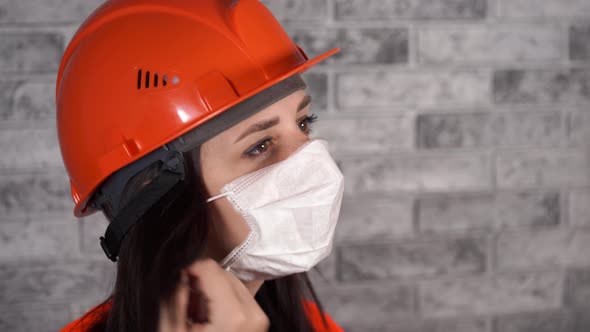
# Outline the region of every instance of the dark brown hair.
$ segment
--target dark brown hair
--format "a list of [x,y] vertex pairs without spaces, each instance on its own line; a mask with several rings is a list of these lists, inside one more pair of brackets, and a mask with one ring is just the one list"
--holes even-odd
[[[90,311],[83,319],[93,317],[91,332],[157,331],[160,306],[161,301],[169,301],[180,280],[180,272],[197,259],[201,258],[206,246],[209,227],[204,187],[200,170],[200,147],[182,155],[185,161],[186,174],[185,181],[175,187],[144,214],[128,233],[121,244],[117,266],[116,283],[111,296],[102,303],[111,305],[110,310],[101,315],[99,310]],[[316,303],[321,310],[321,306],[306,273],[302,273],[270,281],[266,281],[256,294],[255,298],[270,320],[270,331],[293,331],[310,332],[314,330],[305,312],[302,300],[306,298]],[[160,164],[156,163],[141,172],[130,180],[125,189],[122,200],[128,202],[159,174]],[[107,207],[104,212],[107,219],[112,220]]]

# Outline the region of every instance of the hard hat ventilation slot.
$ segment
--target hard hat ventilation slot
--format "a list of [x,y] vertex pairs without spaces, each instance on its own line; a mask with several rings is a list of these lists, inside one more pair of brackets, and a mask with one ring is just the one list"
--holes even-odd
[[153,74],[149,71],[143,71],[142,69],[138,69],[137,74],[137,89],[139,90],[143,88],[147,89],[151,87],[152,88],[165,87],[170,83],[176,85],[180,83],[180,78],[177,76],[172,76],[171,78],[166,74],[159,75],[156,71]]

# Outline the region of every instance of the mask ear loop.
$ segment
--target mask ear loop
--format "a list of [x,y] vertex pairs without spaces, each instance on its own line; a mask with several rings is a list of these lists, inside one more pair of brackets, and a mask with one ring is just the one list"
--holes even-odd
[[226,192],[221,194],[208,198],[210,199],[207,199],[206,203],[208,203],[222,197],[229,195],[230,192]]

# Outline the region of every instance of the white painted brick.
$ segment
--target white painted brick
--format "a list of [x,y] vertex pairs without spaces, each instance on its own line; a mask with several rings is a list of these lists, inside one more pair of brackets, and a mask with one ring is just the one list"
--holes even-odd
[[0,174],[0,213],[4,218],[11,219],[36,218],[40,216],[54,215],[71,216],[74,205],[70,195],[69,181],[65,170],[52,172],[39,170],[31,173],[5,174]]
[[578,226],[583,226],[587,225],[590,226],[590,189],[577,189],[570,192],[569,207],[569,220],[571,224]]
[[486,155],[478,154],[471,155],[420,156],[410,155],[400,155],[390,158],[382,158],[375,156],[364,158],[347,158],[341,160],[341,167],[346,178],[345,183],[345,190],[349,193],[407,191],[450,191],[484,189],[491,188],[492,183],[489,159]]
[[272,12],[275,17],[277,17],[282,24],[287,24],[291,22],[322,21],[325,20],[328,12],[327,8],[328,8],[326,0],[262,0],[261,2]]
[[497,254],[497,267],[504,270],[511,269],[522,269],[556,267],[569,266],[590,266],[590,230],[581,228],[579,229],[555,230],[539,230],[531,232],[513,233],[506,233],[499,236],[496,246]]
[[382,195],[360,195],[353,197],[346,196],[343,201],[336,232],[336,242],[341,243],[347,241],[375,241],[405,237],[409,236],[413,234],[413,201],[411,198],[380,196]]
[[64,44],[62,35],[50,32],[0,32],[0,69],[0,73],[48,73],[57,71],[63,50]]
[[0,150],[4,154],[0,160],[0,168],[13,168],[20,169],[25,168],[29,169],[33,168],[50,167],[64,167],[61,156],[57,137],[56,128],[50,128],[2,129],[0,132]]
[[533,150],[507,151],[499,152],[497,158],[497,175],[498,187],[514,188],[526,186],[556,186],[565,185],[578,186],[590,183],[590,161],[586,151],[582,149],[577,150],[573,149],[553,149],[549,150]]
[[339,324],[343,326],[354,325],[359,325],[369,327],[379,324],[387,323],[391,324],[395,322],[400,318],[414,313],[414,305],[415,301],[413,288],[409,286],[393,284],[390,283],[386,284],[361,285],[328,285],[317,288],[321,300],[325,306],[327,311],[334,319]]
[[419,57],[421,62],[438,64],[459,63],[487,63],[541,62],[557,61],[562,58],[566,37],[565,31],[556,25],[512,25],[503,24],[499,25],[443,27],[427,27],[419,30]]
[[14,93],[12,116],[8,119],[13,120],[32,120],[36,121],[45,120],[55,120],[56,115],[55,110],[55,82],[26,82],[17,88]]
[[316,56],[330,49],[337,47],[341,48],[340,52],[322,62],[322,64],[394,64],[408,63],[408,43],[409,34],[407,28],[354,28],[350,27],[345,29],[341,28],[336,29],[328,28],[321,29],[313,28],[298,28],[290,30],[295,42],[304,49],[308,56]]
[[420,115],[418,119],[418,146],[428,149],[439,148],[473,148],[493,146],[559,146],[565,138],[564,121],[562,115],[557,112],[483,112],[479,113],[445,114],[428,114]]
[[97,304],[104,300],[109,294],[114,281],[114,272],[115,264],[105,259],[99,262],[86,260],[82,261],[68,260],[67,262],[54,260],[32,261],[23,261],[6,264],[0,264],[0,287],[0,303],[7,305],[19,303],[41,302],[41,303],[65,301],[83,298],[94,299]]
[[558,193],[552,192],[506,192],[502,193],[484,193],[453,195],[439,195],[423,197],[419,200],[418,209],[418,223],[420,230],[430,232],[440,232],[478,230],[492,230],[516,227],[544,226],[557,225],[560,221],[560,197]]
[[78,225],[72,216],[72,219],[60,221],[48,220],[50,218],[28,222],[22,222],[18,221],[10,222],[2,222],[0,229],[0,245],[2,249],[0,252],[0,261],[17,261],[29,258],[54,258],[73,257],[79,255],[80,251],[78,237]]
[[457,70],[455,71],[444,71],[422,72],[415,71],[403,72],[357,72],[353,73],[347,72],[336,74],[337,102],[338,107],[343,108],[355,107],[369,110],[373,107],[390,107],[396,105],[440,106],[444,104],[480,104],[490,100],[490,85],[491,79],[489,73],[481,71]]
[[24,1],[16,0],[3,0],[0,4],[0,23],[62,23],[81,22],[97,7],[105,1],[102,0],[86,0],[82,1],[76,0],[28,0]]
[[489,277],[457,278],[446,280],[440,280],[424,283],[421,288],[421,306],[423,315],[427,317],[447,317],[459,315],[476,315],[509,313],[513,312],[552,309],[559,308],[563,290],[561,273],[553,272],[538,272],[536,273],[506,274]]
[[312,125],[314,125],[312,133],[316,136],[325,138],[329,141],[330,151],[336,154],[347,153],[371,153],[388,152],[398,150],[411,150],[414,144],[414,116],[405,114],[407,115],[396,115],[390,116],[386,115],[376,116],[363,115],[354,117],[350,116],[329,116],[320,115],[317,122]]
[[398,0],[335,0],[337,19],[362,19],[366,20],[408,18],[421,19],[477,19],[485,17],[487,10],[487,2],[484,0],[441,0],[437,1],[419,0],[410,1]]
[[584,147],[590,145],[590,112],[578,112],[569,114],[568,123],[568,134],[569,144],[573,146],[577,146]]
[[454,276],[484,273],[487,257],[487,241],[482,238],[455,238],[453,239],[418,239],[410,242],[396,243],[384,243],[347,246],[340,248],[340,261],[339,270],[343,281],[353,281],[387,279],[403,279],[414,280],[418,278],[429,278],[447,275]]
[[496,0],[499,14],[498,16],[514,18],[545,17],[577,17],[590,16],[590,3],[586,0],[562,0],[558,1],[552,0]]
[[556,69],[547,68],[525,70],[517,69],[508,69],[496,71],[493,76],[493,87],[494,101],[499,104],[556,104],[560,103],[569,105],[576,104],[587,104],[590,100],[590,91],[587,87],[590,82],[590,70],[582,68]]

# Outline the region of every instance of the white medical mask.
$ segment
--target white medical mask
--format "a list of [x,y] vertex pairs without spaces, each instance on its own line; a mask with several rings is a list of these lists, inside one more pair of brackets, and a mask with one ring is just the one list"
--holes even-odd
[[296,273],[306,272],[331,253],[333,238],[342,200],[344,181],[343,176],[328,151],[327,142],[321,138],[308,141],[286,159],[238,178],[222,188],[222,194],[209,198],[207,202],[223,197],[227,198],[236,210],[240,212],[250,227],[250,232],[247,239],[222,260],[221,265],[232,272],[240,279],[246,281],[258,279],[273,279]]

